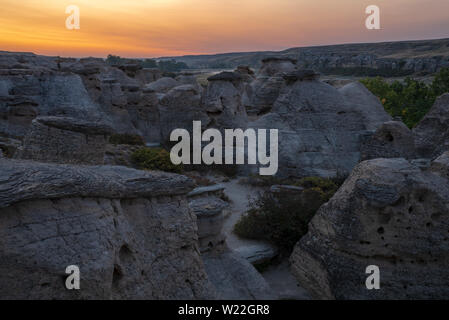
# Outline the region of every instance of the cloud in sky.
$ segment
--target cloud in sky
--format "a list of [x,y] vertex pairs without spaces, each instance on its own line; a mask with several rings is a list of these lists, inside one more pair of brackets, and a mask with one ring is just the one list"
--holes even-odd
[[[449,1],[445,0],[301,0],[102,0],[0,0],[0,50],[19,51],[30,51],[42,54],[68,56],[105,56],[109,53],[132,57],[146,57],[238,51],[277,50],[298,46],[344,43],[437,38],[449,37]],[[381,30],[368,30],[364,27],[365,7],[376,3],[381,9]],[[78,5],[81,12],[81,30],[69,30],[65,29],[65,7],[72,4]]]

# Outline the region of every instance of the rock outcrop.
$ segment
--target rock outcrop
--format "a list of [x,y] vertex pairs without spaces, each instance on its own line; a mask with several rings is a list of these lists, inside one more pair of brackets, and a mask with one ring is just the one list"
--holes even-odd
[[449,150],[449,92],[439,97],[431,109],[418,124],[413,130],[413,133],[415,137],[415,142],[418,154],[422,157],[434,159],[444,152]]
[[[378,118],[390,119],[383,109],[376,104],[362,107],[347,100],[343,94],[328,84],[315,80],[315,75],[311,79],[296,77],[284,87],[273,105],[271,112],[250,123],[251,128],[279,129],[279,175],[284,176],[302,177],[307,176],[322,176],[327,177],[347,175],[360,160],[361,139],[366,133],[380,125]],[[365,116],[369,107],[381,115],[374,120]]]
[[172,131],[179,128],[183,128],[191,132],[192,130],[193,121],[202,121],[203,128],[209,124],[209,119],[205,111],[201,105],[201,97],[200,93],[196,87],[192,85],[182,85],[173,88],[169,91],[161,98],[158,106],[161,132],[161,138],[163,143],[168,143],[170,140],[170,135]]
[[229,205],[229,203],[223,200],[224,196],[223,192],[224,187],[217,185],[216,186],[198,187],[188,194],[189,200],[189,206],[197,218],[199,245],[201,252],[210,251],[224,245],[225,237],[222,232],[224,222],[225,212]]
[[366,160],[378,158],[401,158],[412,159],[416,158],[416,152],[414,138],[412,131],[402,122],[396,121],[390,121],[383,124],[372,134],[364,136],[362,140],[361,151],[361,159]]
[[368,90],[363,84],[358,81],[354,81],[344,86],[338,90],[343,96],[348,103],[354,106],[362,116],[361,120],[369,131],[373,131],[380,127],[381,124],[392,120],[391,116],[385,112],[385,110],[379,99]]
[[39,117],[32,121],[32,126],[25,138],[23,145],[15,155],[15,158],[22,159],[27,159],[45,162],[80,164],[104,164],[104,156],[109,135],[114,132],[112,128],[105,124],[89,122],[77,119],[65,117]]
[[218,298],[223,299],[243,300],[260,299],[271,299],[275,298],[269,286],[264,279],[250,263],[249,259],[237,252],[230,250],[225,241],[226,237],[222,231],[225,218],[229,204],[224,194],[224,187],[221,185],[211,185],[213,186],[200,187],[196,188],[188,194],[189,204],[190,208],[197,218],[199,244],[206,271],[211,282],[216,290]]
[[[448,225],[449,206],[448,153],[433,162],[429,169],[422,170],[404,159],[376,159],[360,163],[330,201],[322,206],[310,224],[308,233],[298,242],[291,257],[292,271],[302,285],[313,293],[315,297],[327,299],[447,299],[449,295],[449,248]],[[368,290],[364,283],[369,275],[364,272],[369,265],[379,266],[380,272],[380,290]]]
[[[140,171],[123,167],[105,166],[82,166],[62,165],[0,159],[0,285],[0,299],[210,299],[216,297],[214,289],[209,281],[198,249],[196,219],[188,208],[186,195],[192,188],[192,182],[187,177],[172,174]],[[79,266],[81,278],[81,290],[66,290],[65,285],[65,268],[70,265]]]
[[241,74],[237,72],[223,72],[208,78],[208,85],[204,92],[202,99],[202,104],[211,122],[210,126],[221,129],[224,128],[242,128],[246,127],[247,121],[247,117],[246,110],[242,103],[242,99],[246,85],[242,80]]

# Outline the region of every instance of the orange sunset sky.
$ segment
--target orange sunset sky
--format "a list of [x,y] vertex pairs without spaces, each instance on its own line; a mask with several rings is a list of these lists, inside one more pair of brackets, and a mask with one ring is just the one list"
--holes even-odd
[[[282,50],[290,47],[341,43],[440,38],[449,37],[449,0],[237,0],[70,0],[0,0],[0,50],[34,52],[39,54],[67,56],[94,56],[105,57],[109,53],[127,57],[152,57],[241,51]],[[366,30],[365,25],[365,8],[373,3],[381,8],[381,30]],[[65,25],[66,15],[65,7],[72,4],[80,7],[81,30],[66,30]]]

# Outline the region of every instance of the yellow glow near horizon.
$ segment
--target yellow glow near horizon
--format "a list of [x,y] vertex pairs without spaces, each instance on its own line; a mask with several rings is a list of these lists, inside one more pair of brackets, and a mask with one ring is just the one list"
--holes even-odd
[[[105,56],[110,53],[131,57],[148,57],[189,54],[201,54],[236,51],[280,50],[295,46],[327,44],[449,37],[449,0],[375,0],[381,9],[381,31],[369,31],[364,28],[365,8],[373,1],[357,0],[203,0],[53,0],[0,0],[0,50],[17,51],[30,51],[41,54],[68,56]],[[81,30],[69,30],[65,28],[66,15],[65,8],[72,4],[79,6],[81,14]]]

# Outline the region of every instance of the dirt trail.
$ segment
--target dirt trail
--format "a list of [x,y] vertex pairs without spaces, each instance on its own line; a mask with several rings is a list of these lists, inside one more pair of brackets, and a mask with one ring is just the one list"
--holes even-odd
[[[226,236],[226,241],[228,245],[232,250],[236,250],[242,247],[263,244],[264,242],[255,240],[243,239],[233,233],[234,226],[240,218],[246,211],[248,207],[249,198],[256,197],[260,189],[244,184],[240,184],[238,179],[233,179],[228,182],[220,183],[225,186],[225,193],[231,201],[230,213],[225,222],[223,230]],[[289,270],[289,265],[287,259],[279,264],[269,266],[262,274],[262,275],[280,299],[309,299],[309,296],[305,290],[299,286],[296,280],[291,274]]]

